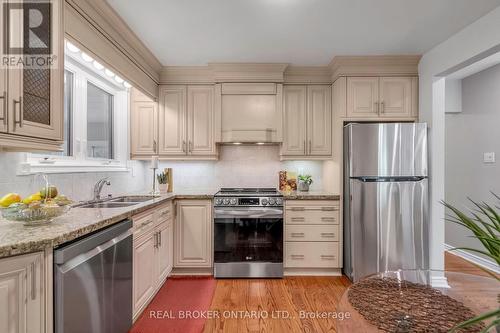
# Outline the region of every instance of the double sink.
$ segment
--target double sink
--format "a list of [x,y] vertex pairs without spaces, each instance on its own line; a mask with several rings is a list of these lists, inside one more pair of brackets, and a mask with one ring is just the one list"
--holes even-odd
[[76,208],[116,208],[127,207],[139,204],[143,202],[151,200],[157,198],[157,196],[122,196],[116,198],[100,200],[98,201],[85,202],[74,206]]

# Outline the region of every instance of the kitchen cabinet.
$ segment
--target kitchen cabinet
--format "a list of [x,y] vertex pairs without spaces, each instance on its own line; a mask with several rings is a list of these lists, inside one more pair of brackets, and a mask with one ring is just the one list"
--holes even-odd
[[418,109],[417,101],[418,97],[418,81],[416,77],[347,77],[347,118],[380,119],[380,118],[401,119],[412,119],[417,117]]
[[172,270],[173,264],[173,239],[172,202],[163,205],[139,214],[133,217],[134,228],[133,241],[134,246],[133,253],[133,319],[137,319],[144,309],[149,303],[157,292],[161,287]]
[[[0,70],[0,146],[6,149],[27,151],[32,150],[59,150],[63,139],[63,98],[64,94],[63,81],[64,66],[63,61],[64,57],[63,50],[64,36],[62,19],[63,13],[63,7],[61,2],[52,0],[52,20],[50,30],[50,37],[52,41],[51,55],[55,56],[56,64],[50,68],[25,67],[21,65]],[[18,40],[17,45],[23,45],[23,32],[21,11],[17,15],[11,12],[9,17],[13,20],[8,35],[13,39]],[[23,53],[30,54],[29,50],[24,48]],[[2,38],[6,35],[1,32]]]
[[203,267],[212,267],[212,225],[211,210],[212,204],[210,200],[177,200],[176,205],[175,234],[174,240],[175,246],[174,250],[175,258],[174,267],[188,267],[192,268]]
[[159,142],[158,153],[161,159],[217,159],[217,154],[215,141],[216,133],[216,121],[214,103],[214,87],[211,85],[189,86],[169,86],[160,87],[159,134]]
[[33,333],[46,331],[45,312],[45,273],[44,254],[40,252],[0,259],[0,332],[11,333],[19,333],[26,332]]
[[283,99],[284,118],[283,141],[281,155],[283,159],[323,159],[330,158],[332,154],[332,118],[331,95],[331,85],[309,85],[307,86],[295,85],[284,86]]
[[149,158],[157,153],[158,131],[158,103],[141,93],[136,89],[132,89],[131,92],[131,136],[131,158],[138,158],[142,157]]
[[[339,222],[340,202],[335,200],[285,200],[285,252],[284,256],[285,268],[295,270],[296,273],[303,274],[332,272],[341,268],[341,226]],[[316,270],[324,270],[320,272]]]

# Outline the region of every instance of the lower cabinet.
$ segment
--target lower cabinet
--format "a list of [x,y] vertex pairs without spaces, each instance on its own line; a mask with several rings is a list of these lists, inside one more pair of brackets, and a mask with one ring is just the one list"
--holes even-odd
[[149,303],[158,290],[159,290],[172,270],[173,264],[173,240],[172,203],[157,207],[133,217],[134,227],[134,231],[133,242],[134,246],[133,257],[133,319],[135,321]]
[[339,217],[339,202],[331,200],[286,200],[285,205],[285,268],[300,269],[302,273],[307,273],[307,270],[322,269],[337,269],[341,268],[340,252],[341,244]]
[[212,227],[211,210],[212,204],[211,200],[177,200],[176,205],[175,236],[175,267],[195,268],[212,267]]
[[45,265],[43,252],[38,252],[29,254],[0,259],[0,332],[5,333],[34,333],[46,331],[45,308],[46,299],[45,288]]

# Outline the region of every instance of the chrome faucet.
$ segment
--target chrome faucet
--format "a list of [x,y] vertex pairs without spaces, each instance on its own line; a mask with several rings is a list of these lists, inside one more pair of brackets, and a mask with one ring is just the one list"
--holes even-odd
[[100,200],[101,192],[104,185],[111,185],[111,183],[108,178],[101,178],[94,186],[94,192],[93,201],[95,201]]

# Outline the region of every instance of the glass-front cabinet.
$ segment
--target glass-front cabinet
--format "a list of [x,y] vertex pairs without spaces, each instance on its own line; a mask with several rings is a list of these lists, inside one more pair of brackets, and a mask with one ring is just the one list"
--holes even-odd
[[[3,60],[0,72],[0,147],[9,149],[36,150],[60,150],[63,137],[63,99],[64,49],[63,2],[55,0],[45,1],[6,2],[2,7],[0,15],[4,18],[5,22],[0,29],[8,29],[0,32]],[[9,59],[6,66],[4,59]]]

